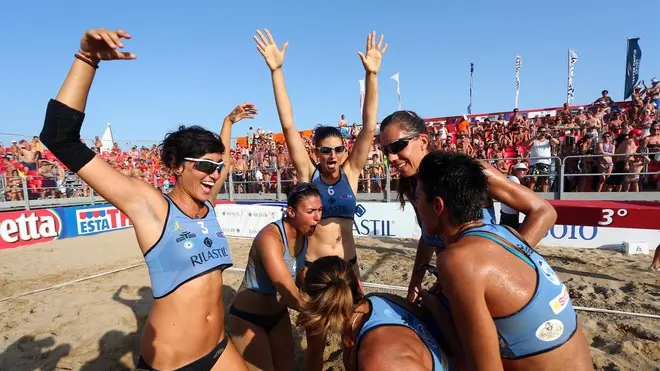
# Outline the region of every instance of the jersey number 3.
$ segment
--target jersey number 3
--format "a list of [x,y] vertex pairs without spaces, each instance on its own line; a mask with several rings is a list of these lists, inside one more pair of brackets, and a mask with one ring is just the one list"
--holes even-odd
[[199,223],[202,232],[204,235],[208,234],[208,229],[205,227],[204,222],[197,222],[198,225]]

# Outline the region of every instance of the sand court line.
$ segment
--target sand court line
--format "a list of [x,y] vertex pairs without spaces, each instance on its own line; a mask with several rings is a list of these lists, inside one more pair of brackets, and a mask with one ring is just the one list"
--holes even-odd
[[[0,303],[35,294],[56,289],[89,280],[118,273],[139,267],[144,266],[145,262],[143,262],[121,268],[92,275],[73,280],[15,295],[3,298],[0,299]],[[660,319],[660,315],[630,312],[607,309],[574,306],[575,310],[589,312],[613,314],[647,318],[656,319]],[[383,284],[376,283],[364,282],[363,286],[371,288],[375,288],[389,290],[407,292],[407,287]],[[229,271],[242,273],[246,270],[243,268],[231,267],[225,270]]]

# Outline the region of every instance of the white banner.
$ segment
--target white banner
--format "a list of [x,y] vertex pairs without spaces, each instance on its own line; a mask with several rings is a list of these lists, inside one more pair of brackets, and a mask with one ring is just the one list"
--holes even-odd
[[361,79],[360,81],[359,79],[360,93],[360,111],[362,115],[364,103],[365,97],[365,80]]
[[282,218],[285,208],[277,206],[243,205],[233,204],[217,204],[215,208],[216,215],[225,235],[229,236],[246,237],[255,237],[262,228],[268,224]]
[[[660,230],[638,229],[627,229],[591,226],[575,226],[555,225],[541,241],[540,246],[582,248],[596,248],[619,249],[628,235],[634,241],[645,242],[651,250],[655,248],[660,240]],[[403,211],[398,203],[364,202],[358,203],[353,230],[354,236],[368,236],[386,238],[393,238],[420,239],[421,231],[411,204],[407,204]],[[281,218],[284,207],[275,206],[225,204],[218,204],[215,208],[220,225],[227,236],[254,237],[266,225]],[[495,209],[498,220],[500,216],[500,204],[496,202]],[[524,214],[519,218],[524,221]]]
[[518,108],[518,104],[520,85],[520,72],[522,65],[522,59],[520,56],[516,56],[516,64],[515,62],[516,70],[516,84],[515,89],[516,87],[515,105],[514,108]]
[[568,54],[568,77],[567,100],[567,104],[570,106],[574,96],[574,91],[575,91],[573,83],[573,77],[575,65],[578,60],[578,56],[576,51],[569,49]]
[[398,100],[398,110],[400,111],[402,107],[401,99],[400,86],[400,79],[398,71],[397,73],[390,77],[396,82],[396,88]]

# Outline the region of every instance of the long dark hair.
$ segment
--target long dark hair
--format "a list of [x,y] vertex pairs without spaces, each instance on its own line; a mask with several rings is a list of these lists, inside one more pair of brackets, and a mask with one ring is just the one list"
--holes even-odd
[[[402,131],[408,132],[412,134],[428,134],[428,130],[423,119],[413,111],[403,110],[405,111],[397,111],[389,115],[381,122],[380,129],[381,133],[387,126],[394,124],[398,124]],[[399,177],[397,189],[397,197],[402,209],[405,207],[406,201],[406,194],[410,195],[414,192],[415,180],[411,177],[407,178]]]

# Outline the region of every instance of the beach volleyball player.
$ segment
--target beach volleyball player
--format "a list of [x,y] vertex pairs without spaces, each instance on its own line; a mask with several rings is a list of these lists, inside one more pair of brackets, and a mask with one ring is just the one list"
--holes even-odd
[[302,304],[295,278],[304,266],[305,255],[308,247],[308,236],[312,234],[321,217],[322,203],[318,188],[310,183],[300,183],[292,187],[288,197],[286,213],[282,219],[267,225],[258,233],[253,242],[248,257],[248,261],[243,280],[229,311],[229,325],[231,329],[231,337],[251,370],[279,370],[286,371],[294,369],[294,342],[288,308],[299,311]]
[[344,366],[347,371],[361,370],[366,371],[444,371],[456,369],[449,354],[450,342],[457,342],[456,338],[450,340],[444,337],[429,313],[424,309],[399,296],[385,293],[372,293],[365,296],[361,289],[354,271],[348,262],[336,256],[328,256],[317,259],[308,269],[305,279],[306,292],[302,294],[303,298],[304,326],[311,331],[340,334],[344,348]]
[[[425,121],[413,111],[397,111],[388,116],[381,122],[379,138],[384,155],[387,156],[388,162],[400,175],[398,182],[398,200],[403,208],[409,200],[417,213],[415,204],[416,174],[422,158],[432,150]],[[492,204],[493,198],[526,215],[519,230],[528,242],[535,246],[553,225],[556,218],[556,212],[549,203],[527,188],[509,181],[501,172],[485,161],[479,161],[488,180],[487,195],[482,206],[482,220],[488,224],[496,224]],[[438,252],[444,249],[444,243],[440,235],[428,233],[422,225],[422,236],[419,241],[408,291],[408,300],[413,301],[417,300],[424,272],[421,267],[431,261],[434,251]]]
[[[309,240],[309,246],[306,256],[306,265],[323,256],[338,256],[351,263],[358,278],[359,274],[353,231],[356,203],[356,196],[359,175],[367,161],[377,124],[378,94],[378,73],[387,45],[383,43],[383,36],[376,42],[376,32],[368,34],[365,53],[358,52],[365,70],[366,87],[362,129],[354,142],[353,148],[348,156],[343,136],[337,127],[317,127],[314,134],[315,154],[319,164],[312,162],[293,120],[293,111],[285,85],[282,69],[285,54],[288,43],[284,43],[280,51],[268,29],[263,32],[257,31],[255,38],[257,48],[264,58],[270,70],[277,109],[290,156],[300,181],[316,183],[320,191],[323,204],[322,220]],[[325,345],[325,337],[307,337],[308,348],[305,354],[305,370],[310,371],[321,370],[323,363],[323,352]]]
[[415,204],[427,234],[439,234],[446,243],[446,247],[437,257],[438,291],[434,293],[422,292],[422,303],[431,311],[446,309],[450,311],[464,354],[467,369],[562,371],[567,370],[580,371],[593,369],[589,347],[581,329],[566,287],[549,264],[525,239],[512,229],[500,225],[484,224],[482,220],[482,202],[488,186],[488,180],[481,162],[461,154],[433,152],[424,157],[419,167]]
[[223,286],[222,271],[233,264],[228,243],[218,222],[211,201],[216,197],[229,169],[222,164],[229,161],[229,147],[232,124],[244,118],[251,118],[257,111],[252,104],[241,104],[224,119],[220,136],[199,127],[180,127],[178,131],[167,134],[160,146],[161,159],[164,166],[176,175],[176,183],[172,192],[167,196],[143,181],[122,175],[99,157],[80,140],[80,132],[89,91],[100,61],[115,60],[131,60],[137,58],[133,53],[120,51],[129,34],[121,30],[114,31],[100,29],[86,31],[80,43],[80,49],[56,98],[49,102],[40,139],[59,160],[106,200],[129,217],[149,270],[154,299],[141,340],[141,354],[137,368],[141,370],[247,370],[245,363],[225,332],[222,296]]

